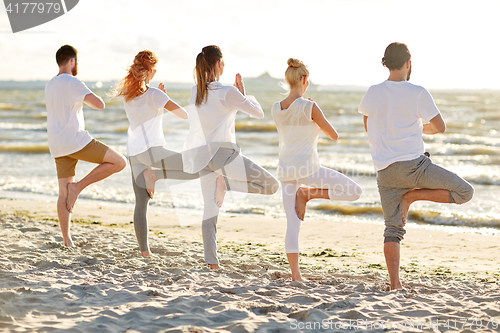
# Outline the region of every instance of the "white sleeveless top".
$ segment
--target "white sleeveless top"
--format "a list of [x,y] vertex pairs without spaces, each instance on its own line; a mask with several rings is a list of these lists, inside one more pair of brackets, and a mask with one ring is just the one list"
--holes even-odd
[[276,102],[272,108],[272,113],[279,135],[279,164],[277,169],[276,176],[280,181],[292,181],[308,177],[316,173],[321,166],[319,160],[317,149],[318,137],[320,130],[319,126],[312,120],[312,110],[314,103],[301,97],[292,102],[287,109],[281,110],[280,102]]

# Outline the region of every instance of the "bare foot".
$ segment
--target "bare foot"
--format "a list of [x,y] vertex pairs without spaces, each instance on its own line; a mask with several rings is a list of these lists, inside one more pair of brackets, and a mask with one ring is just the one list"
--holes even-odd
[[218,207],[221,207],[223,203],[226,192],[226,187],[224,177],[225,176],[219,175],[216,180],[216,186],[215,201]]
[[394,290],[401,290],[406,291],[406,290],[402,285],[400,281],[398,281],[393,287],[392,284],[390,289],[391,291]]
[[68,211],[71,213],[73,209],[75,203],[78,198],[80,191],[78,191],[76,183],[71,183],[71,182],[67,184],[67,198],[66,202]]
[[407,219],[408,214],[410,206],[412,202],[408,199],[408,193],[402,196],[401,203],[400,203],[402,222],[403,220],[403,226],[405,226]]
[[303,221],[305,216],[307,200],[306,194],[303,188],[301,187],[300,186],[296,193],[296,197],[295,208],[298,218]]
[[307,280],[303,278],[299,275],[298,277],[293,277],[292,275],[292,281],[306,282]]
[[143,173],[145,179],[146,189],[151,199],[153,199],[155,186],[156,181],[158,180],[155,174],[155,172],[154,170],[146,169]]
[[208,264],[209,268],[213,270],[221,268],[219,265],[220,264]]
[[64,240],[64,246],[69,247],[75,247],[75,246],[71,238],[70,239]]
[[141,256],[145,258],[147,257],[154,258],[159,258],[159,257],[155,255],[150,251],[149,250],[147,251],[143,251],[141,252]]

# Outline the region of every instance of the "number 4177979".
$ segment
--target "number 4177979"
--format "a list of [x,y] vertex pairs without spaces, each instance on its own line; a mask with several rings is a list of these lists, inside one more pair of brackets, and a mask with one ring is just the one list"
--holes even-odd
[[13,12],[16,14],[31,14],[40,13],[38,14],[47,13],[59,13],[62,9],[60,3],[49,3],[51,2],[43,3],[31,3],[27,2],[25,3],[17,3],[15,4],[9,3],[6,10],[9,14]]

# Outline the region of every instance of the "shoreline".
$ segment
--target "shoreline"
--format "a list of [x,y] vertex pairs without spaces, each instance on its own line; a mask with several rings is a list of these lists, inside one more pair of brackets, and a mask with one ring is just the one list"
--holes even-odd
[[[448,270],[450,274],[459,274],[471,273],[485,278],[494,277],[500,280],[500,264],[492,253],[500,248],[498,234],[485,234],[481,228],[469,228],[410,223],[406,227],[407,233],[401,244],[401,264],[402,272],[420,272],[424,274],[441,273]],[[325,218],[306,218],[302,225],[300,237],[300,266],[321,266],[333,270],[356,268],[378,268],[385,274],[385,260],[383,254],[383,222],[370,217],[363,216],[353,221],[343,221],[343,216],[339,215]],[[286,260],[284,248],[284,239],[287,219],[248,214],[226,214],[219,216],[217,232],[219,250],[231,250],[242,251],[242,247],[261,248],[266,251],[278,253]],[[181,215],[172,210],[150,206],[148,214],[150,235],[160,235],[198,242],[202,242],[201,229],[201,215]],[[134,210],[123,205],[108,205],[100,203],[78,202],[75,206],[71,224],[92,225],[123,229],[135,235],[132,222]],[[28,201],[0,198],[0,215],[10,214],[32,218],[36,220],[49,220],[57,223],[57,214],[55,202]],[[78,233],[72,233],[74,240],[78,241]],[[54,239],[63,239],[57,232]],[[238,260],[236,254],[232,260]]]
[[[402,250],[402,280],[406,291],[388,291],[389,283],[382,252],[382,223],[307,219],[302,225],[300,266],[307,282],[292,282],[284,250],[284,234],[285,220],[252,215],[221,216],[218,227],[220,260],[224,269],[211,271],[204,262],[200,223],[180,227],[178,217],[154,209],[150,211],[150,247],[159,258],[141,258],[131,222],[131,210],[80,202],[76,205],[72,230],[76,248],[63,247],[54,203],[0,199],[0,330],[35,332],[276,332],[322,332],[326,330],[353,329],[352,324],[357,324],[358,330],[379,332],[388,327],[404,332],[414,323],[421,326],[410,331],[427,331],[420,323],[432,323],[433,331],[453,328],[453,322],[460,324],[468,320],[466,328],[474,321],[474,332],[489,332],[498,329],[500,321],[500,271],[497,258],[498,236],[437,230],[416,226],[409,229]],[[199,216],[186,216],[180,219],[196,221]]]

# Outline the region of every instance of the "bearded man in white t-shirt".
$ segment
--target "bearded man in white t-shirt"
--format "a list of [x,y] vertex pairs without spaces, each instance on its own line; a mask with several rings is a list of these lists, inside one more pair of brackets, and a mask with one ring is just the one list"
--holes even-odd
[[457,175],[432,163],[428,156],[424,154],[424,145],[422,134],[432,135],[445,132],[446,125],[431,95],[425,88],[408,82],[411,72],[411,55],[406,45],[401,43],[392,43],[386,49],[381,63],[390,70],[389,78],[384,82],[370,87],[360,103],[359,110],[364,116],[365,129],[368,133],[368,137],[371,153],[377,173],[377,182],[385,221],[384,242],[384,253],[389,274],[391,289],[403,289],[399,278],[400,258],[400,242],[406,232],[404,228],[410,205],[416,201],[423,200],[441,203],[452,203],[461,204],[471,200],[474,190],[469,183]]
[[[59,67],[59,73],[46,84],[45,91],[45,99],[47,111],[47,121],[48,143],[51,155],[55,158],[59,187],[59,195],[57,205],[58,216],[65,246],[74,247],[70,233],[70,221],[72,209],[81,191],[91,184],[99,181],[123,169],[126,165],[126,160],[122,155],[100,142],[92,138],[85,128],[82,108],[84,103],[94,109],[103,110],[105,105],[102,99],[96,95],[81,81],[77,77],[78,69],[77,50],[69,45],[64,45],[56,52],[56,61]],[[80,160],[98,164],[91,172],[78,182],[74,182],[76,164]]]

